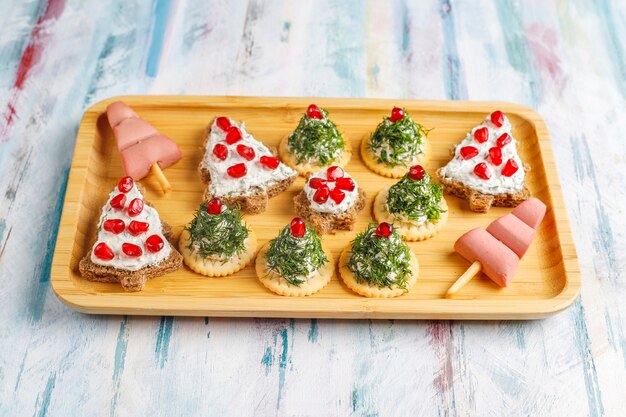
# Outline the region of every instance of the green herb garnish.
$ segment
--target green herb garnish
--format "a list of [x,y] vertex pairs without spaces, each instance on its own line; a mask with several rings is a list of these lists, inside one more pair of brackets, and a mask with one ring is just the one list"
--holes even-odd
[[407,281],[412,274],[410,267],[410,250],[395,230],[387,239],[375,236],[376,224],[370,224],[367,230],[358,234],[352,243],[352,253],[347,265],[355,274],[358,283],[364,282],[381,287],[397,287],[406,290]]
[[186,229],[190,235],[189,249],[194,251],[202,257],[206,258],[223,256],[227,258],[245,251],[245,241],[250,232],[243,222],[240,211],[225,204],[221,214],[212,215],[207,212],[207,203],[203,202],[194,215],[194,218]]
[[321,239],[314,230],[308,227],[305,235],[300,238],[295,237],[291,234],[290,227],[286,226],[275,239],[272,240],[266,253],[267,263],[269,269],[277,273],[291,284],[299,287],[305,281],[307,276],[329,261],[321,246]]
[[344,140],[337,127],[327,116],[328,114],[326,110],[319,108],[323,116],[321,120],[309,118],[306,114],[303,115],[295,131],[291,133],[288,139],[288,144],[289,150],[296,158],[298,164],[305,162],[310,162],[320,166],[324,166],[329,165],[338,158],[345,146]]
[[390,187],[387,198],[387,207],[389,212],[393,214],[399,214],[409,220],[420,221],[425,217],[429,220],[438,220],[441,213],[445,211],[440,206],[443,193],[441,185],[431,182],[431,176],[426,172],[421,180],[412,180],[407,172],[399,182]]
[[371,136],[368,149],[378,156],[377,162],[393,167],[399,165],[408,166],[407,163],[413,163],[415,156],[423,153],[421,147],[428,132],[421,124],[415,123],[408,113],[404,110],[404,118],[395,122],[390,122],[389,117],[385,117]]

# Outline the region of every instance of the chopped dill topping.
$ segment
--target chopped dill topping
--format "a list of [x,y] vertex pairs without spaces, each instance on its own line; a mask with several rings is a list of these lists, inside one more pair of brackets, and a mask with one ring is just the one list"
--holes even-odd
[[291,284],[299,287],[307,278],[312,273],[328,262],[328,259],[321,246],[321,240],[313,228],[308,227],[305,235],[301,238],[294,237],[291,233],[289,224],[279,234],[279,235],[271,241],[266,253],[268,268],[281,276]]
[[345,146],[344,140],[336,125],[328,118],[328,114],[326,110],[319,108],[323,116],[321,120],[309,118],[306,114],[303,115],[295,131],[291,133],[288,139],[288,146],[289,150],[296,158],[298,164],[305,162],[310,162],[320,166],[324,166],[329,165],[338,158]]
[[212,215],[207,212],[207,203],[203,201],[194,215],[194,218],[186,229],[190,235],[189,249],[196,252],[200,256],[205,258],[214,257],[231,257],[244,251],[245,247],[245,242],[250,232],[243,222],[240,211],[226,204],[220,214]]
[[397,214],[409,220],[420,221],[425,217],[429,220],[436,220],[440,218],[440,214],[444,211],[440,206],[440,204],[443,194],[441,185],[431,182],[431,176],[426,172],[421,180],[412,180],[407,172],[400,181],[390,187],[387,198],[387,207],[389,212],[393,214]]
[[415,123],[408,113],[404,109],[404,118],[395,122],[391,122],[388,117],[384,117],[382,122],[378,125],[375,131],[371,136],[368,148],[378,157],[377,161],[392,167],[399,165],[407,166],[407,163],[411,163],[416,155],[423,153],[422,148],[423,142],[429,131],[424,128],[421,124]]
[[377,225],[373,223],[368,226],[368,229],[358,234],[352,242],[352,253],[347,265],[355,274],[358,283],[364,282],[381,287],[397,287],[406,290],[407,281],[412,274],[409,264],[410,260],[410,250],[395,229],[389,238],[380,238],[374,235]]

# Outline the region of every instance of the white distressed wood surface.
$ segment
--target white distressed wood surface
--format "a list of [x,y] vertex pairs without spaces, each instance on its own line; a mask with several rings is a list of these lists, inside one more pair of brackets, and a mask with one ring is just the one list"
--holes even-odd
[[[0,355],[0,416],[225,416],[229,415],[332,416],[626,416],[626,139],[626,3],[606,0],[400,1],[170,1],[9,1],[0,1]],[[445,322],[277,320],[84,316],[61,305],[49,290],[50,263],[77,126],[84,108],[101,99],[126,93],[175,94],[385,97],[437,99],[503,100],[522,103],[537,110],[548,123],[583,273],[582,296],[569,310],[545,320],[529,322]]]

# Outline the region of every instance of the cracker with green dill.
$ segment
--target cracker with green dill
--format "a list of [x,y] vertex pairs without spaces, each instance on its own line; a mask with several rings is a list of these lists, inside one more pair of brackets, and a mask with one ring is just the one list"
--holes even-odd
[[386,205],[389,213],[397,215],[401,218],[420,222],[426,219],[429,221],[440,219],[441,214],[444,210],[440,204],[443,197],[443,190],[441,185],[431,182],[431,176],[427,173],[419,180],[411,179],[408,172],[401,180],[389,188],[387,198]]
[[352,253],[347,265],[354,273],[358,283],[366,282],[371,285],[390,288],[395,287],[406,290],[406,285],[412,273],[410,266],[410,249],[402,240],[400,235],[395,231],[387,238],[382,238],[375,235],[376,225],[371,223],[367,230],[358,234],[352,243]]
[[292,235],[289,226],[286,226],[275,239],[271,240],[265,255],[268,270],[274,272],[284,279],[290,284],[298,287],[305,283],[308,276],[329,262],[328,258],[322,247],[321,239],[315,231],[315,229],[307,227],[306,234],[302,237],[296,237]]
[[191,222],[185,229],[189,234],[189,249],[196,253],[203,258],[212,258],[217,257],[224,258],[228,258],[241,253],[245,250],[245,240],[249,235],[250,231],[242,220],[240,211],[226,204],[220,214],[209,214],[207,211],[207,203],[203,202],[194,215],[194,218]]
[[368,149],[377,156],[377,162],[393,167],[398,165],[407,166],[415,162],[415,157],[423,152],[423,144],[428,132],[421,124],[415,122],[405,110],[403,119],[392,122],[389,117],[385,117],[370,137]]
[[287,140],[288,150],[295,158],[297,164],[307,163],[311,163],[318,166],[327,166],[339,159],[346,145],[345,141],[334,122],[328,118],[328,114],[326,110],[319,108],[322,115],[321,119],[312,118],[305,114],[302,117],[296,129],[289,136]]

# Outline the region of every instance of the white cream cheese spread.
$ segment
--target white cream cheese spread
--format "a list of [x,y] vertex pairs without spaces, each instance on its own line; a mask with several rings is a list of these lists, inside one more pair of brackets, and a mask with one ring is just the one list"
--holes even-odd
[[[511,124],[505,115],[501,128],[494,125],[488,115],[482,123],[474,128],[467,134],[466,138],[455,147],[455,154],[451,161],[441,169],[441,174],[445,177],[456,181],[485,194],[517,193],[523,189],[525,177],[524,167],[517,150],[517,142],[511,132]],[[504,134],[510,135],[511,141],[500,148],[502,155],[502,162],[498,165],[494,165],[489,157],[489,149],[497,146],[496,141]],[[490,179],[483,179],[473,171],[478,163],[485,163],[490,174]],[[518,169],[513,175],[507,176],[502,173],[506,163],[510,159],[517,163]],[[465,160],[461,155],[461,148],[470,146],[478,149],[478,155]],[[488,129],[488,135],[487,140],[480,144],[474,137],[474,133],[484,127]]]
[[[251,196],[264,191],[271,186],[297,174],[293,169],[281,163],[274,169],[268,167],[259,162],[262,156],[273,157],[269,149],[246,131],[244,122],[238,126],[233,120],[229,118],[231,126],[238,127],[241,133],[241,139],[231,145],[226,142],[227,133],[216,124],[217,118],[213,121],[209,135],[206,141],[206,151],[201,166],[209,170],[211,178],[209,189],[210,195],[218,197],[237,196]],[[245,164],[246,174],[238,178],[233,177],[228,174],[228,168],[238,164]],[[237,152],[237,145],[243,145],[254,149],[254,158],[249,161]],[[213,152],[214,147],[219,144],[227,148],[227,157],[223,160],[217,157]]]
[[[345,212],[357,202],[359,194],[358,184],[354,180],[354,189],[350,191],[344,189],[340,190],[346,195],[340,203],[336,203],[330,196],[324,203],[319,203],[315,201],[314,196],[317,191],[317,189],[310,186],[311,179],[318,178],[324,181],[327,181],[327,170],[323,170],[311,175],[305,184],[303,189],[310,203],[312,209],[318,212],[334,214],[340,214]],[[336,182],[325,182],[331,191],[336,187]],[[349,174],[344,171],[343,178],[352,178]]]
[[[110,194],[107,203],[103,208],[99,221],[97,241],[94,247],[103,242],[114,252],[114,258],[110,260],[105,260],[98,258],[92,249],[91,256],[91,261],[95,264],[113,267],[113,268],[131,271],[136,271],[142,268],[158,264],[170,256],[172,249],[162,232],[162,226],[160,218],[156,210],[146,204],[138,215],[130,217],[128,213],[129,204],[136,198],[143,200],[143,196],[134,183],[131,189],[126,193],[120,192],[117,186]],[[119,235],[107,230],[103,227],[105,220],[123,220],[125,227]],[[150,252],[145,245],[146,239],[153,235],[159,236],[163,242],[163,247],[155,253]],[[148,230],[134,237],[127,229],[132,221],[149,223]],[[142,251],[142,255],[133,257],[126,255],[121,246],[125,243],[130,243],[138,246]],[[125,194],[126,200],[124,207],[119,209],[111,207],[111,199],[120,194]]]

